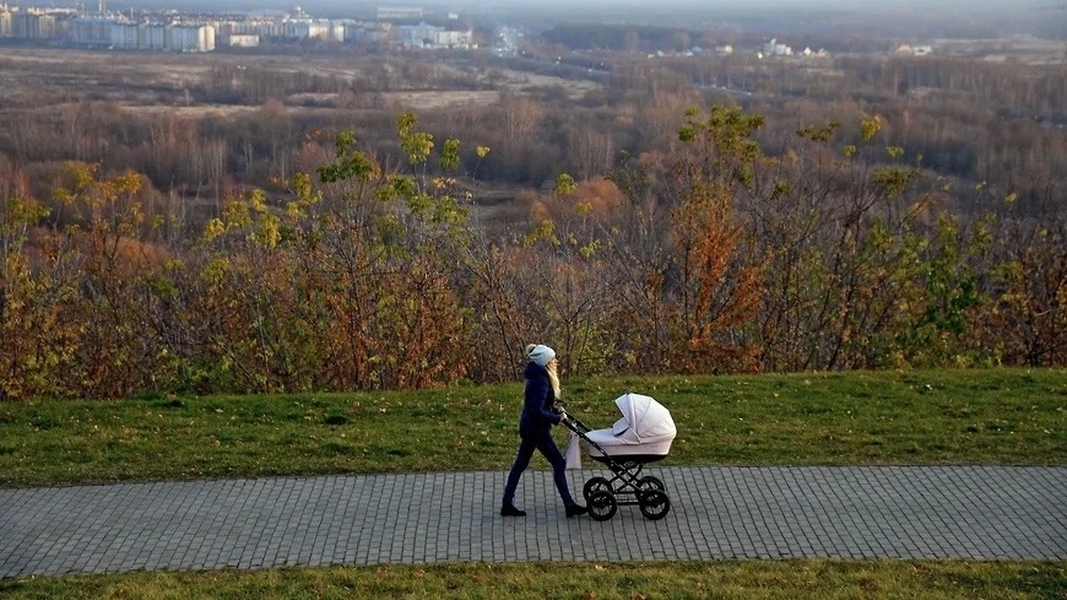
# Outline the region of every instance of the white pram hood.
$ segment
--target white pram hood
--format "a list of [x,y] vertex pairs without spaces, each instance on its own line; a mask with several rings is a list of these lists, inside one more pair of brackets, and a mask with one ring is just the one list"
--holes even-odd
[[618,443],[629,444],[644,444],[672,440],[678,432],[669,411],[662,405],[650,396],[634,393],[627,393],[614,400],[623,416],[613,426],[611,430]]

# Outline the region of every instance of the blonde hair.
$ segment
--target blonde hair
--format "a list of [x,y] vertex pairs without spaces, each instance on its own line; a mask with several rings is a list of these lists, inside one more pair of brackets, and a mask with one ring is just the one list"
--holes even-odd
[[555,399],[558,400],[561,398],[561,392],[560,383],[558,375],[558,361],[552,360],[546,367],[546,369],[550,383],[552,387]]

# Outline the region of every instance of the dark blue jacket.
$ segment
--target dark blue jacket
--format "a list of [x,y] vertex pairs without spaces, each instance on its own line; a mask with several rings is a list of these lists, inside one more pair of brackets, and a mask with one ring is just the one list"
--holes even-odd
[[519,430],[520,436],[524,438],[533,437],[538,437],[550,431],[551,426],[560,423],[562,416],[554,408],[555,398],[546,368],[538,365],[530,360],[525,370],[525,377],[524,406],[520,417]]

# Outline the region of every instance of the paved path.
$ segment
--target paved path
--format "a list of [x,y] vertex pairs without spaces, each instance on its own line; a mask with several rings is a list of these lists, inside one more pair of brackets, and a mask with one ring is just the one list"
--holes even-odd
[[[664,480],[673,510],[660,521],[645,520],[635,506],[623,506],[612,520],[566,519],[547,471],[527,471],[520,485],[517,503],[530,512],[526,518],[500,518],[497,513],[504,472],[474,472],[201,481],[30,489],[0,489],[0,577],[165,569],[176,570],[460,561],[552,561],[705,560],[759,558],[868,558],[1067,559],[1067,467],[653,467],[645,470]],[[575,490],[600,470],[569,471]]]

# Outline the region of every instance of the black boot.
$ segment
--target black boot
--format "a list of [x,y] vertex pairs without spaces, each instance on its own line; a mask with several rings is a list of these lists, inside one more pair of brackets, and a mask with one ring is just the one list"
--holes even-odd
[[500,514],[505,517],[511,516],[518,517],[522,517],[526,516],[526,512],[517,508],[511,503],[507,503],[502,506]]
[[568,519],[573,517],[582,515],[587,513],[588,511],[587,507],[577,504],[571,504],[566,506],[566,515]]

